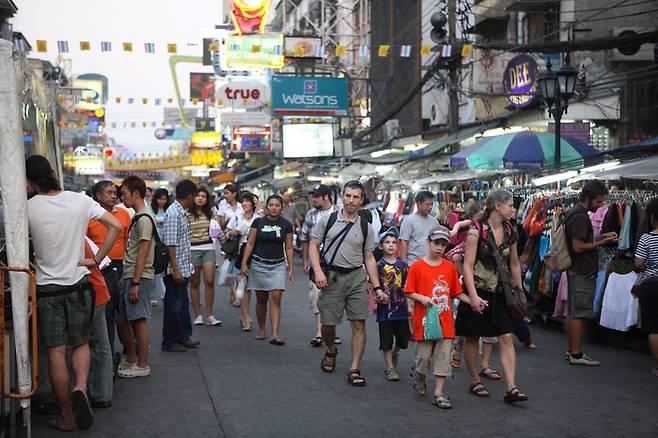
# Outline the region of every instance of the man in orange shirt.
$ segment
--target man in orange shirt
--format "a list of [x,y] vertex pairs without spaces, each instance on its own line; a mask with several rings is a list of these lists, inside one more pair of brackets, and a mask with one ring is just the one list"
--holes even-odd
[[[114,344],[116,325],[116,315],[118,314],[120,293],[120,280],[123,274],[123,261],[131,218],[129,213],[125,208],[117,207],[117,192],[114,183],[108,180],[103,180],[95,184],[92,189],[92,196],[103,208],[109,212],[121,222],[122,229],[108,255],[111,260],[110,264],[104,267],[101,271],[105,280],[110,295],[110,299],[105,308],[105,313],[108,336],[112,353],[115,351]],[[97,245],[102,244],[108,229],[97,221],[90,220],[86,235]]]

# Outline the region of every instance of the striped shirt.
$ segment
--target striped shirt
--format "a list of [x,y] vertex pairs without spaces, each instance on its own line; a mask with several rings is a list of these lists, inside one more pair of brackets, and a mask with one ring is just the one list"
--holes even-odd
[[[186,211],[178,201],[174,201],[167,210],[165,215],[163,243],[167,246],[176,246],[176,257],[178,265],[183,277],[187,278],[191,276],[193,269],[191,261],[190,227]],[[172,274],[173,270],[170,264],[167,268],[167,274]]]
[[645,233],[640,238],[635,253],[635,257],[645,261],[645,269],[642,274],[643,278],[645,279],[653,277],[658,277],[658,234],[650,233]]
[[[196,219],[193,214],[187,211],[187,215],[190,226],[190,238],[192,249],[214,249],[213,243],[209,233],[210,221],[203,213]],[[210,247],[198,248],[200,246],[205,244],[210,245]]]

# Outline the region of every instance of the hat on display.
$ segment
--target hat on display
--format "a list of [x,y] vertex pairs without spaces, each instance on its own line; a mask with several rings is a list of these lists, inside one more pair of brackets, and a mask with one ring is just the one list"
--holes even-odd
[[330,187],[324,184],[318,184],[314,186],[313,187],[310,193],[314,196],[330,196],[332,195],[332,191]]
[[394,227],[390,227],[379,235],[379,243],[382,243],[384,239],[388,236],[392,236],[396,238],[396,240],[399,236],[398,228]]
[[433,241],[440,240],[444,240],[449,243],[450,239],[450,231],[445,226],[438,225],[431,230],[428,236],[429,240]]

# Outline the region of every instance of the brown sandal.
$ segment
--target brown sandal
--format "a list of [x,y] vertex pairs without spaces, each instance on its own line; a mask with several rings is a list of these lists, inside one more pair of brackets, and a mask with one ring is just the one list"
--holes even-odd
[[348,381],[352,386],[361,387],[366,385],[366,381],[365,379],[361,374],[360,370],[358,369],[353,369],[348,372]]
[[486,388],[481,382],[477,382],[479,383],[472,384],[469,389],[470,393],[479,397],[490,397],[489,391]]
[[491,380],[500,380],[501,376],[500,372],[493,369],[489,366],[488,366],[484,368],[479,372],[479,376],[487,378]]
[[332,352],[326,351],[321,363],[321,368],[323,372],[327,373],[331,373],[335,370],[336,362],[336,358],[338,351]]

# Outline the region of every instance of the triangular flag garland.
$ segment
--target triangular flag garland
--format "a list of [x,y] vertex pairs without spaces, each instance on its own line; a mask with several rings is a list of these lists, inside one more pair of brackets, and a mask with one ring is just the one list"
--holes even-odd
[[36,43],[37,48],[37,52],[47,52],[47,41],[43,40],[37,40]]
[[101,51],[104,52],[110,52],[111,50],[111,42],[103,41],[105,42],[101,42]]
[[176,54],[177,52],[177,44],[168,43],[167,46],[167,52],[171,54]]
[[411,56],[411,45],[403,45],[402,47],[401,45],[400,56],[403,57],[407,58]]

